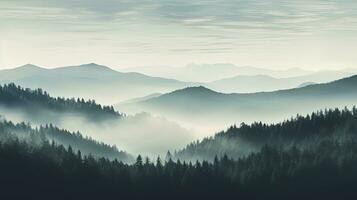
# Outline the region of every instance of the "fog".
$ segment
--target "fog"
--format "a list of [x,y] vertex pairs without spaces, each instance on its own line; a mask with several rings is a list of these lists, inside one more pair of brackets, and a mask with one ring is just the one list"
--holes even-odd
[[79,131],[85,136],[89,136],[101,142],[117,146],[119,150],[125,151],[134,155],[139,154],[146,156],[152,157],[160,155],[161,156],[165,155],[168,150],[172,151],[183,148],[187,144],[195,139],[195,135],[194,130],[186,129],[174,122],[168,120],[162,117],[155,117],[146,113],[142,113],[102,122],[91,121],[80,115],[72,114],[59,114],[47,110],[41,112],[41,116],[35,116],[17,109],[11,109],[0,106],[0,116],[15,123],[28,122],[34,127],[51,123],[52,124],[59,127],[74,132]]
[[[241,101],[237,101],[238,98],[231,99],[232,96],[224,94],[224,99],[219,100],[221,93],[217,97],[207,98],[205,95],[194,98],[181,99],[176,96],[172,97],[169,101],[160,101],[155,104],[131,104],[135,109],[131,110],[129,106],[117,107],[119,111],[130,114],[129,115],[104,121],[90,120],[83,115],[71,113],[55,112],[47,110],[41,110],[34,113],[14,108],[0,106],[0,114],[8,120],[15,122],[30,122],[33,127],[50,123],[61,128],[74,132],[79,131],[85,136],[89,136],[98,141],[117,146],[119,150],[125,151],[134,155],[140,154],[145,156],[154,157],[158,155],[163,156],[169,151],[173,152],[184,148],[193,141],[200,140],[212,136],[234,124],[238,125],[243,122],[248,124],[257,121],[261,121],[269,124],[283,121],[297,115],[305,115],[312,112],[328,108],[342,108],[346,106],[350,107],[354,105],[355,99],[355,95],[315,96],[308,97],[292,96],[286,97],[282,96],[274,97],[265,96],[261,98],[260,96],[254,96],[250,99],[240,96]],[[238,144],[232,144],[225,140],[221,145],[223,150],[231,146],[235,147],[239,146],[239,151],[245,151],[250,152],[251,146],[247,147],[242,141]]]
[[200,100],[198,103],[193,101],[190,102],[181,107],[178,103],[178,101],[171,104],[172,106],[161,103],[161,104],[150,106],[135,104],[135,109],[131,109],[129,106],[117,107],[127,113],[133,114],[145,111],[171,120],[190,130],[194,130],[195,139],[202,139],[206,137],[213,136],[214,134],[223,130],[234,124],[238,125],[244,122],[244,123],[249,124],[255,122],[261,122],[269,124],[282,122],[298,115],[304,116],[310,114],[313,112],[331,108],[338,108],[342,109],[345,107],[352,108],[355,104],[355,97],[348,98],[348,97],[337,98],[329,97],[331,98],[311,99],[302,99],[296,98],[276,100],[261,99],[259,102],[249,101],[251,102],[239,102],[233,106],[227,104],[216,102],[213,104],[205,105],[204,100]]

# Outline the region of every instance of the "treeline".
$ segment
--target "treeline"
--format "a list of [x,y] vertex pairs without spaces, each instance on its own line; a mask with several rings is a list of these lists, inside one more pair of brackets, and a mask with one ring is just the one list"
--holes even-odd
[[357,181],[357,140],[352,139],[344,142],[328,139],[318,142],[315,147],[302,150],[293,146],[288,149],[265,145],[259,152],[236,160],[231,159],[226,156],[215,158],[213,162],[183,162],[179,160],[175,161],[169,158],[165,162],[159,158],[153,162],[139,156],[134,164],[129,165],[116,160],[110,160],[103,158],[97,159],[91,156],[83,156],[81,152],[45,141],[41,146],[28,145],[25,141],[10,139],[0,143],[0,156],[1,196],[5,199],[122,199],[222,199],[226,198],[245,199],[300,199],[304,198],[315,199],[355,199],[357,195],[355,188]]
[[120,160],[124,162],[132,162],[133,158],[127,153],[123,151],[119,151],[116,146],[112,146],[95,140],[89,137],[84,137],[80,132],[73,133],[63,129],[53,126],[52,124],[48,125],[40,126],[36,128],[32,128],[29,124],[21,123],[15,124],[10,121],[4,120],[0,122],[0,141],[3,142],[10,141],[15,139],[21,142],[24,142],[28,145],[35,147],[42,146],[43,143],[53,143],[58,145],[62,145],[66,148],[70,147],[75,151],[80,150],[83,155],[91,155],[98,158],[101,157],[105,157],[109,159],[116,159]]
[[47,92],[40,89],[32,90],[28,88],[23,88],[12,83],[10,84],[0,85],[0,104],[10,107],[18,107],[25,110],[33,112],[45,109],[56,112],[61,112],[78,113],[82,114],[99,119],[111,117],[117,117],[122,116],[114,110],[113,106],[103,106],[97,103],[93,100],[89,100],[85,101],[84,99],[66,98],[59,97],[55,98],[50,96]]
[[176,158],[196,160],[196,159],[212,161],[215,155],[222,156],[226,154],[230,157],[237,158],[259,150],[265,145],[274,145],[281,146],[288,148],[295,145],[300,148],[306,148],[325,138],[334,138],[338,140],[345,140],[357,136],[357,108],[353,107],[351,110],[347,109],[331,109],[315,112],[309,115],[296,117],[277,124],[266,124],[259,122],[254,123],[250,125],[243,123],[238,127],[234,125],[227,130],[219,133],[212,137],[206,138],[201,141],[194,142],[188,145],[182,150],[176,153]]

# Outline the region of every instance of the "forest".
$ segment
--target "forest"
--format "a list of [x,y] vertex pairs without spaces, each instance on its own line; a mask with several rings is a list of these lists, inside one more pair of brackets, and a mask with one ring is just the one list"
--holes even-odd
[[29,113],[34,113],[44,111],[52,111],[58,113],[76,113],[81,114],[90,119],[94,119],[98,121],[106,119],[121,117],[121,114],[114,110],[113,106],[103,106],[97,103],[93,100],[86,100],[78,98],[67,98],[59,97],[55,98],[50,96],[47,92],[39,88],[34,90],[27,88],[23,88],[20,86],[19,86],[12,83],[8,84],[0,85],[0,105],[2,105],[11,108],[18,108]]
[[308,148],[316,145],[316,142],[327,139],[334,139],[338,141],[344,141],[357,138],[357,108],[353,106],[350,110],[346,107],[343,109],[328,109],[317,111],[305,116],[298,115],[280,123],[272,124],[266,124],[261,122],[257,122],[250,124],[241,123],[240,126],[234,125],[230,127],[225,131],[220,132],[211,137],[206,138],[200,141],[193,142],[175,154],[174,156],[182,159],[201,160],[208,160],[212,161],[215,155],[222,156],[226,153],[229,157],[238,158],[259,150],[265,145],[278,146],[286,149],[295,146],[301,149]]
[[126,162],[134,162],[132,156],[127,153],[123,151],[118,150],[117,146],[112,146],[95,140],[89,137],[83,135],[79,132],[70,132],[52,125],[52,124],[41,126],[34,128],[29,124],[24,123],[24,122],[16,124],[10,121],[2,120],[0,123],[0,141],[3,142],[11,141],[15,139],[22,143],[26,143],[28,147],[29,146],[34,147],[38,147],[42,146],[46,142],[61,145],[65,148],[71,147],[75,151],[80,150],[83,155],[90,155],[97,158],[104,157],[111,159],[117,159]]
[[[191,161],[178,158],[168,152],[165,159],[159,157],[154,160],[138,155],[133,163],[126,163],[114,158],[100,157],[82,153],[81,148],[74,149],[71,145],[65,145],[43,137],[35,146],[30,139],[21,139],[19,135],[9,133],[7,126],[28,129],[26,125],[12,125],[8,122],[1,126],[0,165],[2,196],[6,198],[26,198],[47,199],[50,195],[52,199],[76,198],[85,199],[112,198],[126,198],[191,199],[203,198],[210,199],[218,198],[267,199],[299,199],[303,198],[336,199],[356,198],[355,187],[357,183],[357,141],[355,137],[357,116],[356,107],[351,110],[328,110],[303,117],[299,116],[295,118],[278,124],[268,125],[257,123],[250,125],[242,124],[239,128],[234,126],[222,133],[218,133],[215,137],[231,137],[232,139],[242,137],[262,145],[260,149],[245,155],[233,157],[226,154],[214,156],[213,161]],[[41,127],[38,131],[31,131],[36,134],[53,131],[57,128]],[[308,145],[302,145],[298,142],[289,145],[279,142],[284,140],[303,141]],[[200,143],[189,145],[191,149],[201,144]],[[271,139],[273,135],[277,140]]]
[[192,163],[178,160],[174,161],[169,158],[165,161],[158,159],[154,162],[139,156],[133,165],[125,164],[116,160],[109,160],[105,158],[96,159],[91,156],[83,156],[80,151],[74,152],[71,147],[65,148],[54,143],[45,142],[40,146],[34,147],[15,139],[0,143],[0,165],[2,196],[7,197],[46,199],[49,195],[53,199],[75,198],[90,199],[116,197],[128,197],[135,198],[152,197],[173,199],[178,198],[194,198],[235,197],[257,199],[299,199],[304,197],[335,198],[354,198],[357,174],[354,170],[357,166],[357,140],[340,143],[333,140],[319,143],[315,148],[302,150],[293,147],[286,150],[270,146],[265,146],[258,152],[237,160],[230,159],[226,156],[215,158],[213,163],[205,161]]

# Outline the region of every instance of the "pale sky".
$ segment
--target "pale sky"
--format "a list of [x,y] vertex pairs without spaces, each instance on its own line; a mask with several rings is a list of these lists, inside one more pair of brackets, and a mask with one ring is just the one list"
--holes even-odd
[[230,63],[242,66],[252,66],[279,69],[298,67],[308,69],[333,69],[357,67],[357,0],[191,0],[0,0],[0,69],[14,67],[29,63],[51,68],[52,67],[80,64],[94,62],[117,68],[144,66],[181,66],[191,63]]

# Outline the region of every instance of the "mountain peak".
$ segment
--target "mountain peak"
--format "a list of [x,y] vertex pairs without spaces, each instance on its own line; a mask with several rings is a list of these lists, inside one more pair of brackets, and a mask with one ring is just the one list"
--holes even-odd
[[217,92],[207,88],[203,86],[197,86],[193,87],[188,87],[178,90],[174,91],[171,93],[168,94],[178,94],[195,95],[206,95],[217,94],[221,94]]
[[94,63],[87,63],[89,64],[84,64],[77,66],[79,67],[94,68],[98,68],[96,69],[102,68],[106,68],[106,69],[109,67],[102,65],[101,65]]
[[26,64],[22,66],[15,68],[18,70],[40,70],[44,69],[40,67],[32,64]]
[[77,67],[84,68],[92,70],[99,70],[106,71],[111,73],[115,73],[113,72],[117,73],[117,71],[116,71],[111,68],[104,65],[102,65],[95,63],[90,63],[86,64],[80,65]]
[[89,63],[87,64],[78,65],[74,66],[69,66],[56,68],[53,70],[62,71],[74,71],[72,70],[79,71],[77,70],[82,71],[91,72],[95,71],[95,72],[99,71],[112,73],[115,72],[115,71],[108,67],[103,65],[101,65],[94,63]]

